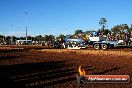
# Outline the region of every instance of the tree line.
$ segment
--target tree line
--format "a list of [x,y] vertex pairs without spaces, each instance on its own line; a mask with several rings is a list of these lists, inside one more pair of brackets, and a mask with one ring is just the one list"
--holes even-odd
[[[36,41],[40,41],[38,42],[42,41],[46,41],[45,42],[49,41],[53,41],[57,40],[60,41],[64,41],[66,37],[67,39],[67,37],[74,38],[75,36],[77,37],[81,37],[79,36],[83,37],[87,34],[89,34],[94,31],[98,33],[98,35],[103,35],[107,36],[110,35],[114,35],[118,34],[121,35],[125,35],[126,33],[130,36],[132,36],[132,23],[130,27],[129,28],[128,24],[121,24],[114,26],[110,29],[106,28],[107,20],[106,18],[102,18],[99,20],[99,24],[101,28],[95,31],[96,30],[92,30],[84,31],[79,29],[75,30],[74,34],[69,35],[65,35],[61,34],[59,36],[49,35],[41,36],[43,35],[38,35],[34,37],[30,36],[27,36],[28,41],[29,40]],[[27,38],[25,37],[20,37],[12,36],[8,36],[0,35],[0,42],[4,41],[9,42],[9,41],[11,42],[15,42],[17,40],[24,40]]]

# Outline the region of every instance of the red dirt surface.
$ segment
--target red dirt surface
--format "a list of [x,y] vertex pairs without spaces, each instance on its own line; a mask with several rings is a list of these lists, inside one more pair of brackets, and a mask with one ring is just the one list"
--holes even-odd
[[90,74],[97,75],[105,75],[103,74],[112,75],[119,75],[117,74],[126,75],[130,75],[131,78],[132,76],[132,54],[131,49],[128,49],[124,49],[101,50],[87,50],[89,49],[83,50],[77,50],[57,49],[44,49],[40,50],[28,49],[17,49],[1,50],[0,53],[0,81],[2,82],[3,86],[11,88],[11,86],[14,88],[20,88],[18,87],[26,88],[24,87],[30,88],[34,87],[49,88],[111,88],[132,88],[132,84],[131,79],[129,83],[117,83],[113,84],[105,83],[106,84],[100,83],[96,83],[81,85],[77,83],[76,77],[78,74],[78,69],[79,65],[82,65],[83,69],[85,70],[87,75],[92,75]]

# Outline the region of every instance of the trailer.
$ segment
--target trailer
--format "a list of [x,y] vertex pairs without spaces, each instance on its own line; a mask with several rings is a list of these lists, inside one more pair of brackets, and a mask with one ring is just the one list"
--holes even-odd
[[117,41],[97,41],[99,42],[94,42],[93,45],[94,49],[103,49],[104,50],[109,48],[110,49],[114,48],[117,44]]
[[127,42],[129,43],[127,43],[123,40],[104,40],[106,41],[101,41],[93,42],[93,45],[94,49],[97,49],[95,50],[100,49],[106,50],[105,49],[120,48],[131,48],[132,46],[132,41],[131,40]]

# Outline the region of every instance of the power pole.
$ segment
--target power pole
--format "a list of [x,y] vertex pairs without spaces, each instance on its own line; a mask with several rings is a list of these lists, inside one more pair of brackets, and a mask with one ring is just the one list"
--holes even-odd
[[[26,27],[26,45],[27,43],[27,25]],[[29,13],[25,12],[26,16],[27,16],[27,14]]]
[[[132,36],[132,29],[131,31],[131,38]],[[131,30],[132,28],[132,23],[131,25]]]
[[26,28],[26,45],[27,43],[27,26]]
[[[11,46],[13,43],[13,34],[11,33]],[[13,30],[12,27],[13,29],[13,25],[11,25],[11,32]]]

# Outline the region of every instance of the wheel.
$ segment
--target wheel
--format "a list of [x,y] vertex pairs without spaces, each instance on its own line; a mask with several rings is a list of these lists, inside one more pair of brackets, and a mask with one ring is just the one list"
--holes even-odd
[[107,44],[101,44],[101,48],[104,50],[108,48]]
[[60,48],[60,44],[57,42],[55,42],[53,46],[54,46],[55,49],[59,49]]
[[100,49],[100,45],[98,44],[94,44],[94,49]]

